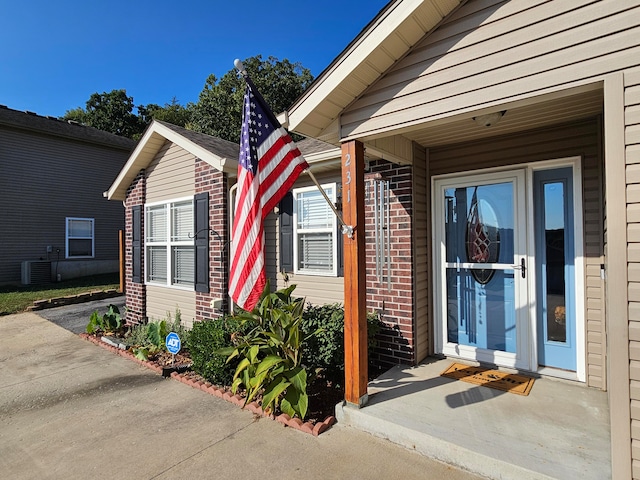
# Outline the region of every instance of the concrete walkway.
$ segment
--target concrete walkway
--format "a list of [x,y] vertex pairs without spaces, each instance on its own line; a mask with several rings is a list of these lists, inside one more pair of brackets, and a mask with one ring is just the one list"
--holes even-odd
[[99,479],[126,478],[149,479],[267,478],[290,479],[367,479],[382,478],[471,480],[481,478],[435,461],[357,430],[336,425],[318,437],[292,430],[267,419],[254,420],[252,414],[213,396],[161,376],[128,360],[104,350],[33,313],[0,317],[0,477],[10,479]]

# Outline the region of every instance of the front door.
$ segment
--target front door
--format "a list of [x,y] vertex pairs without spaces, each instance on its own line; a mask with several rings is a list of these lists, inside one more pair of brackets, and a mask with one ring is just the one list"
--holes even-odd
[[436,260],[436,289],[438,326],[437,351],[448,355],[497,365],[534,371],[541,367],[575,371],[577,362],[576,337],[573,167],[566,167],[540,170],[527,169],[438,179],[434,185]]

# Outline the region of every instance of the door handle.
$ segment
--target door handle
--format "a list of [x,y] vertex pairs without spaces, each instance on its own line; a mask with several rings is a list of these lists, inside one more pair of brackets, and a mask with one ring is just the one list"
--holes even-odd
[[523,279],[526,278],[526,268],[527,270],[525,258],[521,258],[521,260],[520,265],[512,265],[512,268],[516,270],[520,270],[521,271],[521,275]]

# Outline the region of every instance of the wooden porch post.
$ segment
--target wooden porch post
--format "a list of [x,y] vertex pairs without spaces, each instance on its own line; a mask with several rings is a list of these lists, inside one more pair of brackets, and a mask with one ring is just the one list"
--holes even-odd
[[357,140],[342,144],[342,196],[343,218],[345,224],[354,228],[351,235],[344,234],[344,293],[345,315],[344,320],[345,364],[345,400],[360,407],[365,405],[368,399],[367,394],[368,366],[367,347],[366,296],[366,277],[364,191],[364,151],[363,144]]

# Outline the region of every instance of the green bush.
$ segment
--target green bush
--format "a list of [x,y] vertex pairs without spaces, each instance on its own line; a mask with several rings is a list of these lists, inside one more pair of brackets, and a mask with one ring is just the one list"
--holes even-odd
[[233,346],[232,335],[234,339],[238,334],[243,335],[245,331],[238,321],[230,317],[221,317],[216,319],[195,322],[190,332],[187,342],[187,346],[193,362],[192,369],[212,383],[220,386],[231,385],[238,361],[226,363],[227,355],[215,353],[220,349]]
[[[342,305],[337,303],[317,306],[309,304],[304,310],[301,327],[304,337],[309,337],[305,342],[303,353],[303,362],[309,370],[322,369],[324,377],[328,380],[341,385],[344,381],[344,309]],[[376,313],[367,313],[367,326],[369,358],[372,358],[372,354],[376,344],[375,338],[382,325]],[[316,335],[310,337],[309,334],[318,331]]]

